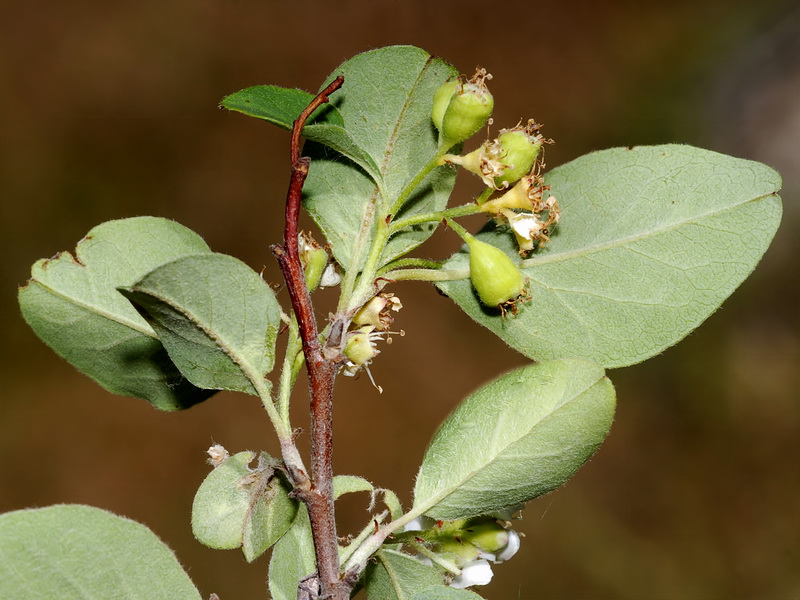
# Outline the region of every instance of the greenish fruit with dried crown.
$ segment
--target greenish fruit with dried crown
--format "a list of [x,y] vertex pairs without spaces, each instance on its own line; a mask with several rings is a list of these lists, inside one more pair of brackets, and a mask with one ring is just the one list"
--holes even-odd
[[522,272],[503,251],[496,247],[473,238],[467,241],[470,248],[470,275],[472,283],[482,303],[491,307],[498,307],[515,300],[523,294],[526,282]]

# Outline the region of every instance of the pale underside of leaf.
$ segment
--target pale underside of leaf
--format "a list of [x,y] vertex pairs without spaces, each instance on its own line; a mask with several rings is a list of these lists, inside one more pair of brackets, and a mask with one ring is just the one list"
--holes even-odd
[[93,507],[61,505],[39,509],[17,511],[0,516],[0,597],[24,600],[140,600],[200,600],[200,595],[171,551],[148,529],[142,525]]
[[[518,315],[508,318],[481,305],[466,281],[445,282],[438,286],[472,317],[526,356],[539,360],[566,357],[588,358],[610,368],[643,361],[680,340],[709,316],[752,271],[770,243],[780,221],[779,176],[763,165],[684,146],[656,146],[602,151],[582,157],[547,174],[546,181],[562,206],[562,217],[549,244],[519,264],[530,281],[531,302],[521,307]],[[489,230],[477,236],[516,257],[513,239],[506,230]],[[445,268],[465,269],[468,257],[457,253]]]
[[273,600],[298,600],[298,583],[305,578],[315,572],[316,566],[313,541],[307,509],[302,504],[298,510],[297,516],[286,534],[275,544],[270,561],[268,578],[270,594]]
[[18,293],[23,316],[39,337],[76,368],[113,393],[143,398],[164,411],[185,408],[208,397],[211,393],[196,388],[186,381],[169,358],[153,330],[116,288],[129,285],[157,266],[186,254],[210,252],[204,241],[192,231],[172,221],[153,217],[138,217],[107,222],[92,229],[76,248],[75,255],[61,253],[52,259],[38,261],[33,267],[31,280]]
[[274,344],[280,322],[280,309],[272,292],[258,274],[236,258],[220,254],[208,254],[187,256],[159,267],[122,293],[142,308],[177,366],[192,383],[203,388],[236,390],[257,394],[252,379],[261,379],[271,370],[274,357]]

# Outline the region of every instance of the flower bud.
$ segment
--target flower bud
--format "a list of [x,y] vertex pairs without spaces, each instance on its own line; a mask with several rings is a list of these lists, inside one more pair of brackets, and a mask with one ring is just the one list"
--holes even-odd
[[463,531],[459,537],[462,541],[467,542],[477,547],[480,551],[494,555],[508,546],[510,537],[509,532],[493,518],[481,517],[471,520],[465,525]]
[[[468,139],[480,130],[487,121],[492,112],[494,104],[493,97],[484,82],[491,77],[484,69],[478,69],[474,77],[465,83],[458,83],[441,117],[440,136],[440,142],[443,147],[449,148]],[[431,114],[435,124],[442,102],[440,98],[440,104],[435,106],[436,112]]]
[[305,233],[298,234],[298,251],[300,259],[304,269],[304,273],[307,286],[310,292],[317,288],[328,264],[329,258],[327,252],[309,235]]

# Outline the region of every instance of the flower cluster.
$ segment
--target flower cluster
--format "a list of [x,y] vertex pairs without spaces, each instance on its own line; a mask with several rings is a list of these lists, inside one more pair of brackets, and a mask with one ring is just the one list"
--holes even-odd
[[491,515],[454,521],[437,521],[424,517],[417,518],[405,527],[405,531],[414,533],[414,539],[423,555],[417,557],[427,563],[436,562],[441,565],[449,565],[451,572],[450,586],[457,588],[465,588],[477,585],[486,585],[491,581],[493,574],[490,562],[497,564],[508,560],[515,555],[520,546],[520,534],[506,527]]
[[353,329],[348,332],[343,353],[346,359],[341,371],[348,376],[355,376],[363,367],[379,392],[383,389],[374,383],[368,366],[374,357],[381,352],[377,347],[377,342],[385,340],[387,344],[391,343],[391,335],[404,335],[404,331],[394,332],[388,330],[394,318],[392,313],[398,312],[402,307],[401,301],[393,293],[380,293],[367,302],[352,318]]

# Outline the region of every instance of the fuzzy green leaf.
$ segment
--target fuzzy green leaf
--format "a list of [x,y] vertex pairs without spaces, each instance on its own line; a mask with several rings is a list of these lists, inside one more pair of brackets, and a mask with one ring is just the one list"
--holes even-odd
[[304,505],[301,505],[293,524],[284,536],[275,544],[270,561],[268,578],[270,595],[273,600],[298,600],[298,583],[316,571],[315,555],[310,523],[307,510]]
[[333,478],[333,491],[335,500],[341,496],[348,493],[365,492],[373,492],[374,486],[367,480],[359,476],[345,475],[338,475]]
[[233,455],[214,468],[200,486],[195,496],[192,511],[192,530],[198,541],[214,549],[232,549],[241,547],[248,562],[252,562],[276,542],[290,527],[297,513],[298,503],[288,496],[289,487],[275,470],[272,459],[263,452],[256,467],[249,466],[255,457],[255,453],[246,451]]
[[275,341],[280,324],[280,308],[272,291],[259,275],[238,259],[222,254],[206,253],[186,256],[158,267],[121,292],[142,311],[160,338],[173,361],[188,380],[200,388],[235,390],[257,395],[251,379],[262,379],[273,368]]
[[[466,280],[437,284],[470,316],[524,355],[537,360],[574,357],[585,358],[610,368],[638,363],[675,344],[709,317],[753,270],[774,237],[781,217],[780,176],[765,165],[686,146],[660,146],[610,149],[586,155],[548,173],[546,179],[563,210],[551,242],[519,265],[530,280],[531,301],[513,318],[482,306]],[[518,260],[513,239],[508,230],[489,230],[476,237],[499,247]],[[466,269],[469,257],[459,252],[447,262],[446,269]]]
[[[451,66],[418,48],[407,46],[395,46],[370,51],[351,58],[334,71],[325,85],[341,73],[345,78],[344,86],[335,94],[335,102],[355,143],[365,150],[379,168],[379,183],[338,154],[316,144],[307,144],[305,152],[313,158],[304,189],[304,205],[331,243],[336,260],[347,270],[361,267],[375,233],[376,225],[403,189],[436,154],[438,135],[430,119],[433,94],[443,82],[457,73]],[[455,171],[447,167],[439,167],[429,174],[408,203],[402,216],[443,209],[454,184]],[[416,247],[432,234],[437,224],[427,224],[406,230],[391,238],[381,260],[384,264]]]
[[375,554],[376,562],[371,562],[365,574],[365,585],[368,600],[409,600],[422,590],[439,587],[444,588],[441,573],[433,567],[424,564],[415,558],[401,552],[384,548]]
[[[292,130],[294,121],[313,99],[313,95],[300,90],[263,85],[245,89],[230,95],[223,99],[221,106],[251,116],[265,120],[288,130]],[[320,143],[333,149],[351,159],[368,173],[374,180],[380,180],[381,176],[378,167],[373,159],[353,138],[345,127],[342,116],[332,103],[317,108],[303,129],[302,134],[306,139]]]
[[545,362],[512,371],[474,393],[462,402],[440,427],[427,449],[417,479],[414,494],[414,508],[433,518],[451,520],[485,514],[520,504],[553,490],[567,481],[596,450],[610,429],[615,407],[615,396],[612,384],[598,365],[575,359]]
[[[246,115],[265,120],[287,130],[292,130],[294,121],[316,96],[302,90],[269,85],[256,85],[226,96],[219,105],[224,108],[242,113]],[[341,115],[334,105],[329,103],[319,107],[307,121],[306,127],[316,124],[325,123],[342,126],[344,122]]]
[[159,265],[188,254],[210,252],[207,245],[196,233],[170,220],[152,217],[139,217],[107,222],[94,228],[78,243],[74,256],[65,251],[50,259],[37,261],[33,266],[31,279],[18,293],[23,317],[40,338],[64,359],[112,393],[145,399],[157,408],[168,411],[186,408],[209,397],[211,393],[199,389],[187,381],[173,364],[152,328],[116,289],[121,286],[128,286]]
[[200,600],[200,595],[170,549],[143,525],[96,508],[76,505],[59,505],[45,508],[15,511],[0,516],[0,597],[21,600],[142,600]]

